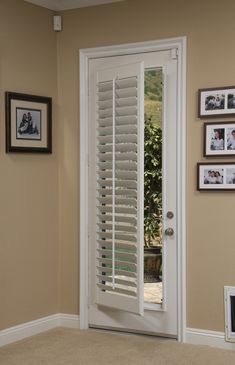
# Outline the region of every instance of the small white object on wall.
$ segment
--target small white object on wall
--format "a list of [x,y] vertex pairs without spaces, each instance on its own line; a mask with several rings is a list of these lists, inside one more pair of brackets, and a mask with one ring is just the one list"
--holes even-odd
[[54,15],[53,18],[53,27],[54,31],[58,32],[62,31],[62,16],[60,15]]

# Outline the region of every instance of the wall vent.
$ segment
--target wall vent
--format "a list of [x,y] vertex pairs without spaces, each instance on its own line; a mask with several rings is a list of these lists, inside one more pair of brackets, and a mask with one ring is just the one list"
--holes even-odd
[[227,286],[225,286],[224,289],[225,310],[225,337],[226,341],[231,342],[235,342],[235,287]]

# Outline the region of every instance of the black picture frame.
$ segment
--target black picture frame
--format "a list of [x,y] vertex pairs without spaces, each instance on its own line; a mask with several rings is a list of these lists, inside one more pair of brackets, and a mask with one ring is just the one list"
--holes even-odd
[[16,152],[35,153],[52,153],[52,97],[39,96],[7,91],[5,95],[6,131],[6,153]]
[[[235,191],[235,162],[224,162],[208,163],[206,162],[200,163],[200,161],[197,165],[197,191]],[[214,173],[218,172],[217,176],[215,175],[211,176],[212,171]],[[218,180],[215,179],[218,178]]]
[[210,122],[204,124],[204,157],[215,157],[235,156],[235,121],[233,122]]
[[199,89],[198,94],[198,117],[201,118],[225,117],[230,117],[235,115],[235,86],[228,86],[226,87],[218,87],[202,89]]

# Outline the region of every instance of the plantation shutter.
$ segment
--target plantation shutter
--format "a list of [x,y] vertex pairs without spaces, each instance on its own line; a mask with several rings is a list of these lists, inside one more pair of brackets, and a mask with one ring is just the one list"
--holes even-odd
[[138,63],[100,71],[97,75],[97,188],[97,230],[96,253],[96,303],[102,305],[136,313],[143,314],[143,258],[144,236],[143,232],[144,226],[143,218],[144,204],[144,157],[144,68],[142,63]]

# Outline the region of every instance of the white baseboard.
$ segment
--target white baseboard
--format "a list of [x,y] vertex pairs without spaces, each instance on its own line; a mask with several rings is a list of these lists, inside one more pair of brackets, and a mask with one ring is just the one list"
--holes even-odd
[[72,328],[79,329],[80,327],[80,320],[78,315],[64,314],[58,314],[59,320],[59,326],[61,327]]
[[79,316],[77,315],[63,314],[60,313],[52,315],[19,325],[6,329],[0,331],[0,347],[9,344],[40,333],[55,328],[60,327],[75,328],[79,328]]
[[235,350],[235,343],[226,342],[225,339],[225,333],[223,332],[219,332],[207,330],[197,329],[191,328],[187,328],[186,331],[186,341],[184,342],[199,345],[205,345],[226,349]]
[[[77,329],[80,328],[80,320],[78,315],[75,315],[58,313],[53,315],[19,325],[6,329],[0,331],[0,347],[23,339],[58,327],[75,328]],[[225,333],[221,332],[190,328],[186,328],[186,338],[185,342],[197,345],[206,345],[226,349],[235,350],[235,343],[225,342]]]

